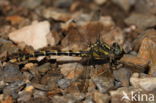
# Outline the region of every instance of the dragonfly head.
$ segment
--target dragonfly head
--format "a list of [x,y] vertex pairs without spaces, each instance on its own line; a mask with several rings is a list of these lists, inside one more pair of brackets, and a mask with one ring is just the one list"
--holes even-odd
[[119,44],[115,42],[115,43],[112,44],[111,49],[111,53],[114,54],[115,57],[118,58],[122,57],[124,53],[123,49],[121,48]]

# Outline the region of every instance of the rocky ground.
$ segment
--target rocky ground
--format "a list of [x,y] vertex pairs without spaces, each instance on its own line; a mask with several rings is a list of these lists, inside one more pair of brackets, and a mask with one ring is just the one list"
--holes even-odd
[[[156,48],[156,0],[0,0],[0,61],[1,59],[0,68],[0,103],[156,103],[156,54],[155,56]],[[37,51],[41,49],[45,50],[56,49],[62,51],[70,50],[74,51],[85,50],[88,48],[89,43],[93,43],[100,37],[101,42],[102,40],[111,46],[113,42],[116,42],[124,49],[125,53],[123,57],[119,60],[123,65],[111,71],[112,67],[108,63],[94,66],[90,65],[84,65],[80,62],[76,61],[83,59],[78,57],[66,57],[62,56],[48,57],[38,57],[36,63],[29,62],[25,63],[17,63],[1,62],[9,57],[11,57],[16,53],[32,53],[33,51]],[[73,58],[76,62],[58,63],[57,61],[73,60]],[[55,64],[49,61],[45,61],[50,58],[56,59]]]

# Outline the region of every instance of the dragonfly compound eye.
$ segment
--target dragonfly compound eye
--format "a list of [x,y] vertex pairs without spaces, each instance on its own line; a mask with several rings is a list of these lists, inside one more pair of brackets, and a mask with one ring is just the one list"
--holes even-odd
[[113,43],[113,44],[111,48],[112,53],[116,55],[117,56],[118,56],[122,55],[123,51],[121,47],[120,47],[118,43]]

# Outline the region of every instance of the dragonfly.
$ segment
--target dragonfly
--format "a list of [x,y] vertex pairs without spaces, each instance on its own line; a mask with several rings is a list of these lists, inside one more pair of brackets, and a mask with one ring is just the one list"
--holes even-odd
[[92,61],[102,61],[106,62],[111,64],[109,65],[116,65],[117,61],[123,56],[124,52],[122,48],[120,47],[118,43],[113,43],[112,46],[110,46],[107,44],[99,40],[98,40],[94,43],[89,45],[89,49],[85,51],[80,51],[76,52],[70,51],[64,51],[50,50],[36,51],[32,53],[22,54],[17,54],[14,56],[10,56],[10,58],[7,58],[6,61],[12,63],[16,63],[28,60],[32,60],[30,59],[38,57],[43,56],[71,56],[82,57],[89,58],[91,62]]

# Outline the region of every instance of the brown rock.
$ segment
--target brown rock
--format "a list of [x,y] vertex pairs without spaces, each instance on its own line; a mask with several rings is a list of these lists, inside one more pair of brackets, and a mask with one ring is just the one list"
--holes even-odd
[[110,96],[107,94],[103,94],[99,92],[95,92],[94,94],[94,98],[92,99],[94,99],[96,103],[109,103],[110,99]]
[[156,25],[156,16],[149,14],[144,14],[135,13],[131,14],[126,20],[125,18],[125,23],[128,25],[136,25],[137,27],[141,29],[145,29],[149,27],[151,27],[155,25]]
[[61,72],[66,78],[71,79],[79,77],[82,73],[83,71],[83,66],[81,64],[75,63],[67,63],[69,64],[64,64],[60,66],[61,68]]
[[120,61],[124,64],[126,64],[126,65],[138,68],[144,68],[148,65],[148,61],[140,57],[135,56],[131,55],[124,55],[121,59]]
[[136,11],[138,11],[142,13],[149,13],[156,14],[156,0],[136,0],[135,7],[136,7]]

